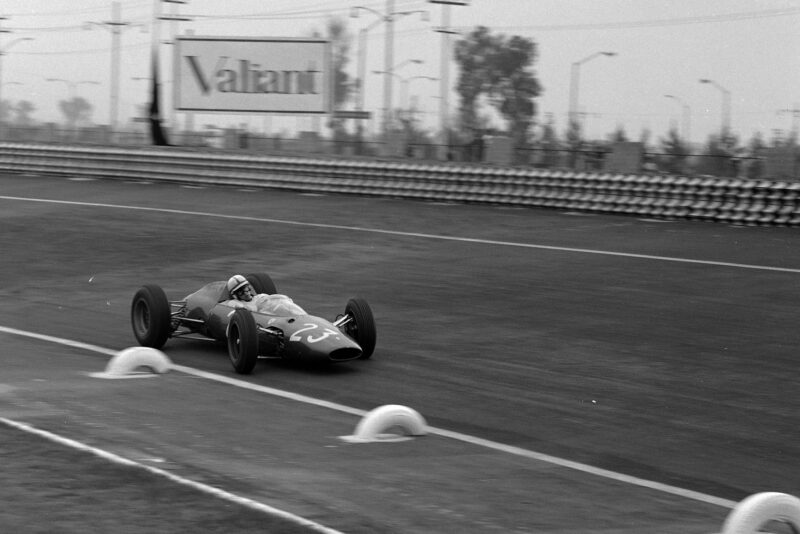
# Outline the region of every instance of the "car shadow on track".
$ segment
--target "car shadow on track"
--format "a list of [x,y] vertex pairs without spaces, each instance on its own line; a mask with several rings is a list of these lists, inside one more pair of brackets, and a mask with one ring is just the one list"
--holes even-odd
[[[170,340],[162,350],[174,364],[182,365],[225,375],[235,374],[228,358],[224,344],[211,341],[179,340]],[[278,358],[260,358],[252,374],[256,376],[260,374],[278,373],[282,375],[301,374],[323,377],[338,377],[361,373],[360,366],[366,363],[361,361],[344,362],[340,363],[287,360]]]

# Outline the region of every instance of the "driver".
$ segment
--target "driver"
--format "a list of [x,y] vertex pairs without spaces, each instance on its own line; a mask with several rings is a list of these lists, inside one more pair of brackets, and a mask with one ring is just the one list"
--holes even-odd
[[231,298],[223,303],[235,308],[244,308],[254,312],[258,310],[260,304],[269,298],[269,294],[256,294],[252,286],[244,276],[238,274],[231,277],[227,282],[227,289]]

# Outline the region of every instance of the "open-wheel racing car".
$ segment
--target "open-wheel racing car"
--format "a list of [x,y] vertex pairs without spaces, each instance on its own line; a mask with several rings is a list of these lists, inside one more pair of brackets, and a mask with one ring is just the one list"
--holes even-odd
[[236,373],[247,374],[252,372],[260,356],[309,361],[314,360],[336,362],[371,358],[376,344],[376,327],[371,309],[364,299],[352,298],[347,302],[344,312],[332,321],[308,314],[289,297],[278,293],[273,280],[265,272],[245,276],[257,294],[268,294],[255,312],[228,304],[230,297],[225,280],[209,283],[178,301],[170,301],[159,285],[144,285],[134,295],[131,307],[131,321],[134,334],[140,345],[159,349],[171,338],[183,338],[213,340],[226,343],[230,360]]

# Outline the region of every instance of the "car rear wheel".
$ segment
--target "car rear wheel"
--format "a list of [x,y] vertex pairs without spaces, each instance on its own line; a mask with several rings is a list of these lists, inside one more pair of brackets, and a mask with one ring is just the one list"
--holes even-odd
[[250,283],[257,294],[276,294],[277,290],[273,281],[269,275],[265,273],[252,273],[245,276]]
[[367,359],[371,357],[374,351],[376,343],[376,327],[371,308],[365,300],[360,298],[354,298],[349,300],[344,313],[352,319],[344,327],[345,333],[352,338],[360,345],[362,352],[360,359]]
[[258,335],[256,323],[252,315],[249,311],[242,309],[237,309],[231,318],[228,328],[228,341],[227,339],[229,357],[235,371],[240,374],[250,374],[253,370],[257,362],[258,356]]
[[131,321],[134,335],[139,343],[143,346],[159,349],[165,344],[171,333],[171,307],[166,295],[162,288],[156,285],[145,285],[136,292],[133,298],[131,308]]

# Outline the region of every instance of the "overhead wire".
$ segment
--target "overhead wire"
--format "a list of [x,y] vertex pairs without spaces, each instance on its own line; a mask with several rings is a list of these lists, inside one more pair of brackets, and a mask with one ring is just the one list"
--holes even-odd
[[709,15],[702,15],[686,17],[675,17],[663,19],[650,19],[626,21],[602,22],[562,24],[515,25],[509,26],[493,26],[492,30],[522,30],[545,31],[570,31],[593,30],[625,29],[649,27],[660,27],[725,22],[730,22],[787,16],[792,16],[800,14],[800,6],[783,8],[769,9]]
[[[727,22],[800,15],[800,6],[709,15],[626,21],[600,22],[573,24],[552,24],[495,26],[491,29],[498,31],[572,31],[625,29]],[[185,15],[197,21],[286,20],[317,19],[321,16],[343,12],[349,13],[353,6],[331,8],[327,2],[275,10],[237,15]],[[34,32],[66,32],[86,30],[86,23],[73,25],[37,27],[7,27],[7,29],[23,34]],[[56,52],[18,52],[19,54],[38,55],[62,55],[108,51],[109,47],[87,49],[63,50]],[[394,33],[396,37],[423,34],[433,30],[432,24],[424,27],[395,28]],[[395,8],[399,11],[427,4],[418,0],[398,0]],[[133,25],[147,26],[150,22],[147,15],[126,20]],[[370,40],[379,38],[386,33],[379,27],[367,36]],[[471,27],[453,27],[453,30],[464,35],[471,31]],[[82,12],[94,12],[107,11],[107,7],[83,9]],[[379,2],[360,2],[364,7],[383,5]],[[37,13],[36,16],[52,15],[59,12]],[[126,45],[140,48],[146,44]],[[380,9],[374,9],[380,13]]]

